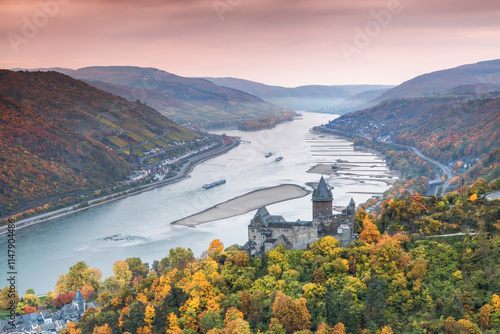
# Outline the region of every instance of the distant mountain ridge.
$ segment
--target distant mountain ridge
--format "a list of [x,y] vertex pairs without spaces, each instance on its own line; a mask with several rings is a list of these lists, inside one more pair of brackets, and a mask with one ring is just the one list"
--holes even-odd
[[208,80],[220,86],[240,90],[259,97],[267,101],[280,106],[298,111],[307,110],[312,110],[330,107],[341,102],[346,99],[360,93],[375,90],[391,88],[395,86],[383,85],[333,85],[329,86],[323,85],[308,85],[291,88],[285,87],[268,85],[248,80],[228,77],[222,78],[204,77]]
[[271,116],[279,116],[290,111],[283,109],[250,94],[237,90],[219,86],[207,80],[183,77],[154,68],[146,68],[130,66],[95,66],[74,70],[62,70],[68,75],[77,79],[84,80],[90,84],[133,101],[139,100],[177,121],[185,122],[245,118],[251,118],[256,119]]
[[432,72],[418,76],[390,89],[383,89],[366,91],[349,97],[340,102],[319,110],[320,112],[344,114],[345,113],[354,112],[375,106],[382,102],[396,99],[407,98],[450,96],[475,98],[479,95],[500,90],[500,60],[493,60],[489,61],[484,61],[473,64],[464,65],[453,68]]
[[395,87],[380,96],[377,100],[381,101],[393,99],[438,95],[448,91],[453,91],[453,89],[462,86],[478,85],[477,88],[486,91],[498,90],[500,86],[500,59],[495,60],[485,61],[464,65],[453,68],[432,72],[418,76]]

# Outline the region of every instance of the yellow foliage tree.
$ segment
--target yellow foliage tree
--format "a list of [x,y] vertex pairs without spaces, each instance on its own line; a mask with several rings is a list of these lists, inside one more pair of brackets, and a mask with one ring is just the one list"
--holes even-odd
[[475,202],[477,199],[477,194],[475,193],[471,195],[469,199],[471,202]]
[[324,322],[323,322],[319,324],[315,333],[316,334],[331,334],[331,332],[328,327]]
[[146,306],[145,315],[145,322],[150,326],[151,326],[153,321],[155,317],[155,310],[154,306],[148,305]]
[[311,250],[315,253],[323,256],[328,258],[332,260],[338,257],[342,249],[338,245],[339,241],[335,238],[331,236],[326,236],[319,239],[311,245]]
[[479,326],[485,330],[486,330],[490,329],[491,325],[491,307],[489,304],[485,304],[480,308],[479,313]]
[[309,329],[311,325],[311,317],[306,306],[306,298],[301,298],[295,301],[290,297],[284,294],[279,290],[272,306],[272,312],[279,322],[288,333]]
[[251,333],[249,323],[241,318],[237,318],[237,319],[232,320],[227,323],[225,328],[224,329],[224,334],[249,334]]
[[210,243],[209,250],[208,250],[211,254],[212,252],[216,253],[219,253],[223,251],[224,247],[223,243],[220,242],[220,239],[215,239]]
[[458,321],[458,324],[464,326],[468,334],[482,334],[478,326],[471,321],[467,319],[462,319]]
[[124,307],[121,312],[120,315],[118,323],[119,327],[122,327],[123,325],[123,318],[129,314],[130,310],[128,307]]
[[491,302],[493,308],[495,312],[500,312],[500,296],[496,295],[498,294],[493,294]]
[[81,329],[76,327],[76,324],[70,321],[70,322],[67,323],[66,329],[68,334],[82,334],[82,333]]
[[172,312],[169,316],[169,328],[167,331],[168,334],[173,334],[182,333],[180,327],[179,328],[178,318],[176,314]]
[[334,327],[332,331],[332,334],[346,334],[345,326],[341,323],[337,323]]
[[112,329],[107,325],[109,324],[105,324],[104,326],[95,327],[93,331],[93,334],[112,334]]
[[152,331],[150,327],[148,326],[145,326],[137,328],[137,334],[152,334]]
[[380,334],[393,334],[392,328],[389,326],[384,326],[381,331]]
[[363,240],[368,243],[375,243],[379,241],[381,236],[379,231],[376,225],[372,222],[371,221],[371,220],[368,215],[364,220],[363,225],[363,229],[359,236],[360,239]]
[[225,317],[224,322],[226,325],[231,321],[238,319],[243,319],[244,317],[243,313],[237,308],[235,307],[231,307],[227,309]]

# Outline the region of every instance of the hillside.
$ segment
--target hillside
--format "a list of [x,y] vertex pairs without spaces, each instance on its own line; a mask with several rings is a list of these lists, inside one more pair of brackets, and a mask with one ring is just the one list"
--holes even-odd
[[[288,111],[268,103],[257,97],[238,90],[220,87],[207,80],[202,79],[181,77],[158,69],[126,66],[113,66],[109,67],[88,67],[72,71],[64,70],[64,72],[74,78],[87,81],[91,84],[109,92],[128,98],[134,101],[139,100],[155,108],[160,112],[176,121],[183,122],[247,118],[256,119],[271,116],[280,116]],[[96,83],[100,81],[108,84],[107,85]]]
[[437,98],[424,98],[402,99],[383,102],[374,107],[351,114],[342,116],[335,120],[331,121],[327,127],[358,134],[367,137],[374,136],[377,140],[415,146],[425,154],[443,162],[453,161],[466,157],[479,157],[497,147],[500,140],[500,126],[499,122],[500,108],[500,97],[481,98],[470,100],[464,97],[460,98],[445,97]]
[[298,111],[327,108],[337,104],[350,97],[363,92],[375,90],[392,88],[394,86],[372,85],[334,85],[330,86],[320,85],[313,85],[301,86],[292,88],[277,86],[266,85],[261,83],[243,79],[232,78],[228,77],[224,78],[217,78],[207,77],[206,79],[220,86],[240,90],[259,97],[267,101],[282,107]]
[[378,104],[377,99],[383,94],[389,90],[389,87],[384,89],[369,90],[354,95],[349,97],[334,105],[332,105],[326,108],[322,108],[316,111],[326,113],[343,114],[353,112],[371,107]]
[[[150,265],[137,257],[116,260],[113,267],[114,275],[101,280],[100,270],[80,261],[59,276],[53,292],[37,305],[39,310],[45,307],[55,310],[70,302],[78,289],[87,302],[97,301],[99,308],[89,308],[79,323],[68,323],[66,333],[172,333],[245,334],[257,333],[294,334],[430,333],[464,333],[491,334],[500,332],[500,282],[498,278],[500,270],[499,201],[488,201],[477,196],[479,188],[490,189],[490,185],[479,182],[468,189],[465,200],[456,192],[442,198],[409,197],[385,202],[383,216],[375,221],[361,209],[355,217],[361,229],[360,238],[346,247],[340,247],[338,241],[330,236],[318,239],[305,250],[292,250],[279,246],[267,252],[263,258],[252,257],[239,245],[224,246],[219,239],[213,240],[198,260],[191,250],[180,247],[172,249]],[[16,307],[20,313],[31,311],[32,299],[26,297]],[[399,233],[380,234],[379,226],[388,220]],[[462,226],[475,229],[477,235],[461,234],[445,236],[460,230]],[[498,189],[500,183],[490,184]]]
[[461,66],[454,68],[424,74],[407,81],[383,94],[378,100],[379,101],[402,98],[409,98],[413,97],[441,95],[445,92],[450,91],[459,86],[475,86],[474,89],[477,93],[500,90],[500,59],[496,60],[486,61]]
[[0,215],[8,214],[36,206],[41,206],[46,202],[114,184],[127,176],[130,170],[129,164],[122,158],[128,156],[130,144],[134,147],[134,151],[138,154],[151,146],[168,147],[173,141],[197,139],[199,135],[178,125],[149,107],[139,103],[134,103],[94,88],[85,83],[56,72],[14,72],[0,69],[1,147],[0,202],[3,206]]

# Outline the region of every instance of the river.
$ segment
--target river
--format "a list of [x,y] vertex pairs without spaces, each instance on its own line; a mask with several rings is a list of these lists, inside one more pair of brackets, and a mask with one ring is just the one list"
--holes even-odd
[[[168,255],[169,249],[177,247],[191,248],[197,257],[207,248],[212,240],[219,239],[227,246],[234,244],[244,244],[247,239],[247,225],[255,212],[201,225],[196,228],[170,225],[174,221],[204,210],[217,204],[252,191],[282,184],[295,184],[313,190],[306,184],[319,181],[320,175],[306,172],[318,163],[333,162],[339,159],[360,164],[338,177],[326,177],[327,182],[333,187],[334,206],[346,206],[352,196],[357,203],[362,203],[375,194],[381,194],[389,185],[380,178],[387,177],[387,168],[384,161],[372,153],[354,151],[350,141],[322,134],[314,134],[309,130],[314,126],[325,123],[338,116],[304,112],[303,117],[268,130],[245,132],[235,130],[225,131],[228,135],[241,137],[243,144],[223,155],[204,162],[195,168],[188,179],[69,215],[18,230],[16,234],[16,245],[17,287],[22,296],[27,288],[33,288],[38,295],[53,290],[58,276],[67,273],[70,267],[79,261],[85,261],[89,266],[101,269],[104,277],[110,276],[113,262],[131,257],[139,257],[145,262],[151,263]],[[268,206],[269,213],[282,215],[288,220],[310,220],[312,213],[310,195],[302,198],[286,201]],[[7,235],[2,235],[0,241],[2,275],[7,272]],[[201,190],[202,185],[226,178],[226,184],[207,190]],[[105,240],[107,236],[118,235],[117,241]],[[273,157],[265,158],[266,152],[273,152]],[[276,162],[276,156],[282,156],[283,160]]]

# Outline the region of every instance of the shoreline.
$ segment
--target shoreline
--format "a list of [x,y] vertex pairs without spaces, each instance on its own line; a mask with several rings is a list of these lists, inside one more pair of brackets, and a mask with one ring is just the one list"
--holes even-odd
[[[236,137],[232,145],[226,147],[221,151],[209,156],[193,161],[188,161],[182,176],[177,175],[169,179],[156,182],[152,184],[138,186],[127,190],[126,194],[116,197],[112,197],[117,194],[109,194],[104,198],[109,198],[104,201],[90,204],[90,205],[83,208],[74,209],[71,207],[64,208],[58,210],[65,210],[48,217],[40,218],[41,215],[46,215],[46,213],[29,217],[25,219],[15,222],[16,227],[16,231],[20,229],[24,228],[62,217],[66,216],[104,204],[108,203],[131,196],[160,187],[179,182],[190,177],[190,174],[196,166],[210,159],[217,157],[226,153],[239,145],[240,142]],[[0,226],[0,236],[8,233],[7,225]]]
[[258,209],[265,206],[307,196],[311,192],[304,188],[293,184],[285,184],[277,186],[255,190],[240,196],[236,197],[184,218],[170,223],[173,225],[178,225],[182,226],[193,227],[218,220],[232,218]]

